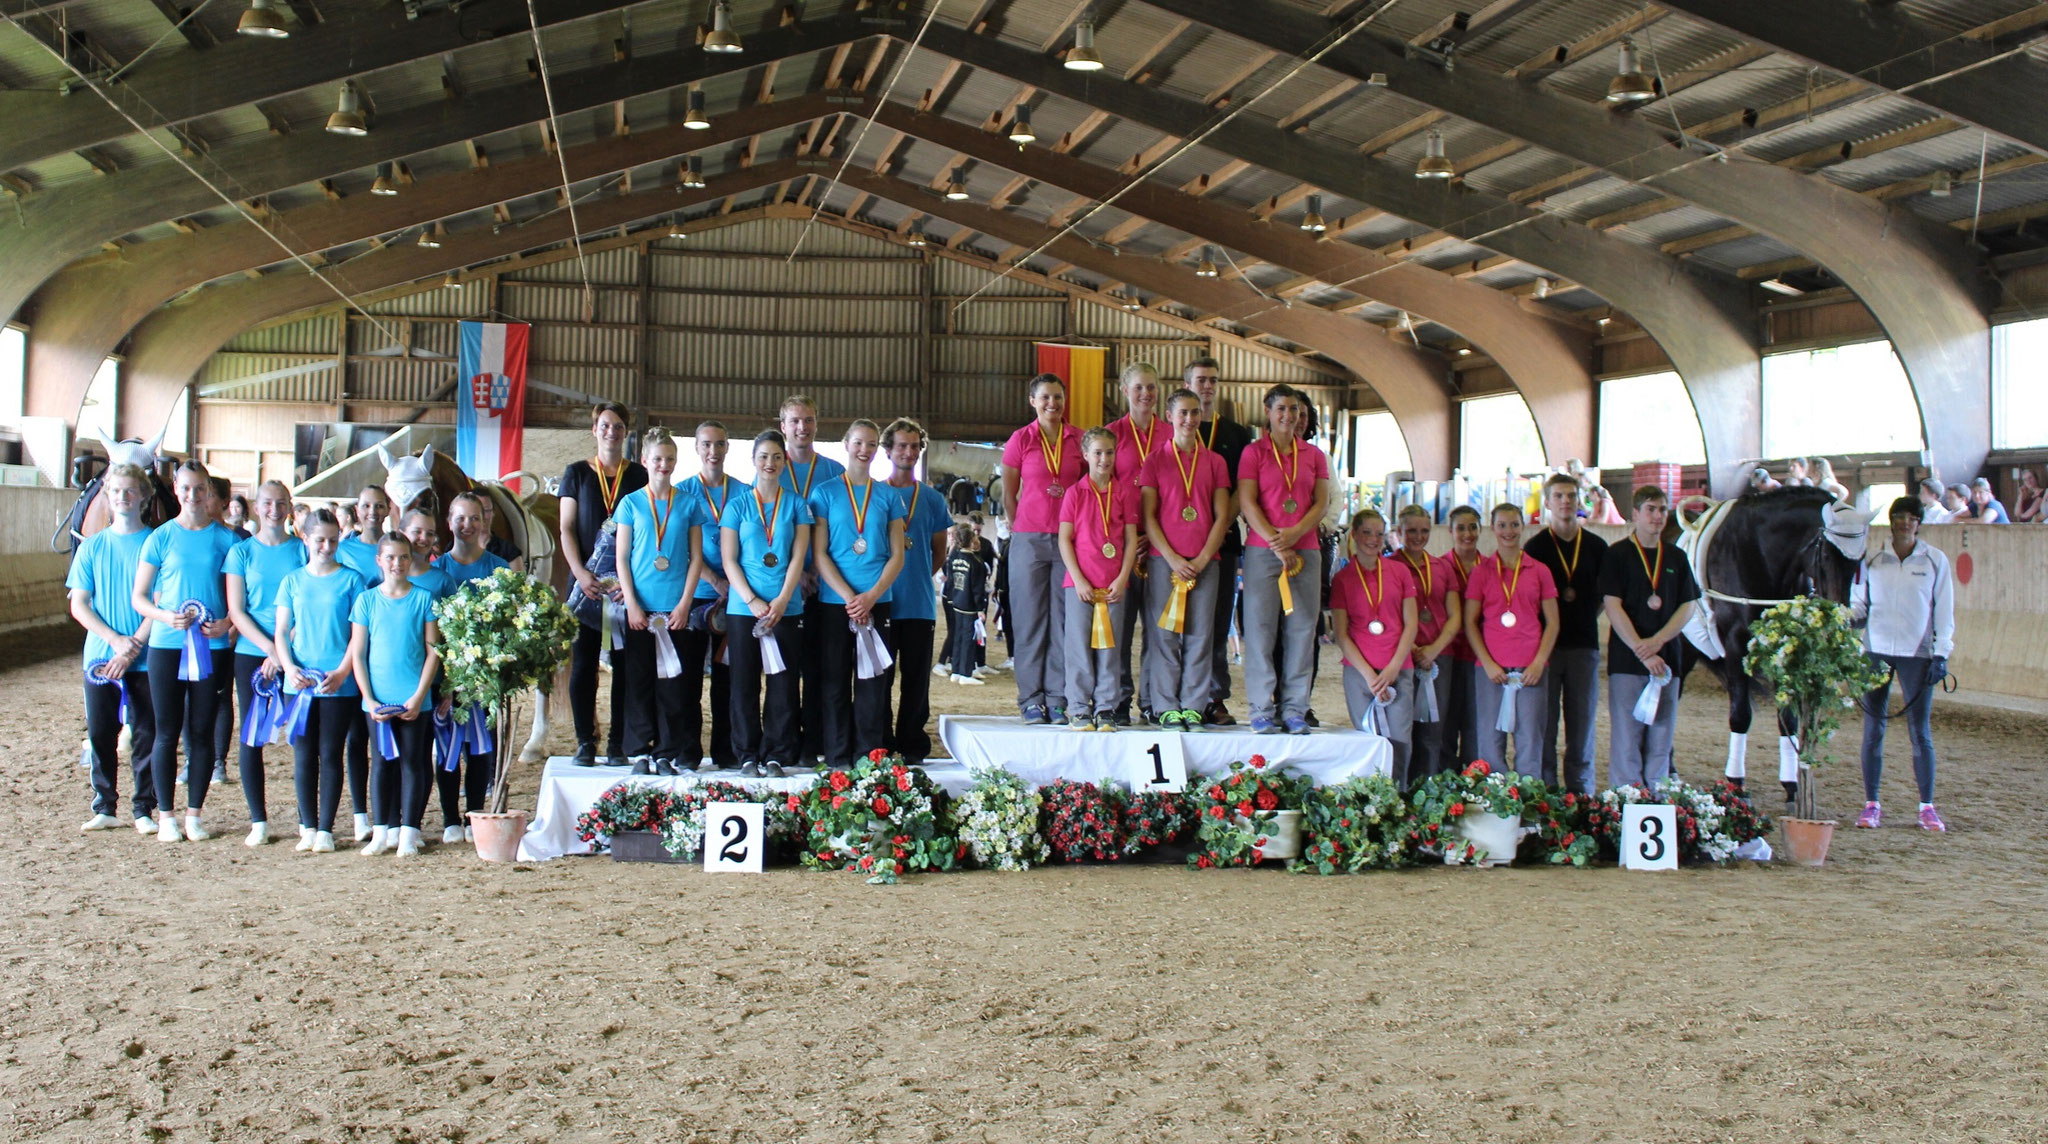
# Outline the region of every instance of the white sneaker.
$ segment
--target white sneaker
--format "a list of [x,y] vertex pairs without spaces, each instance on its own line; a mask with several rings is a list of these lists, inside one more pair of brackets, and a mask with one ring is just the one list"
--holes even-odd
[[183,841],[184,837],[177,824],[175,817],[164,817],[159,820],[157,835],[160,842],[176,842]]
[[382,826],[373,827],[370,842],[358,852],[365,856],[377,856],[390,852],[396,844],[396,831]]
[[461,828],[462,833],[462,837],[461,841],[465,843],[473,843],[474,839],[473,828],[465,826]]
[[121,825],[119,818],[108,815],[96,813],[93,817],[83,824],[82,831],[89,832],[112,829]]
[[248,835],[245,840],[245,845],[252,848],[263,846],[271,841],[266,821],[252,822]]
[[996,673],[995,671],[985,665],[975,667],[972,673],[976,679],[984,679]]
[[312,848],[316,833],[312,828],[301,825],[299,829],[299,839],[295,847],[297,852],[309,852]]
[[464,841],[462,826],[450,825],[444,828],[442,844],[456,844]]
[[354,841],[359,842],[367,841],[372,837],[373,829],[367,814],[357,813],[353,815]]
[[317,831],[312,834],[309,850],[314,853],[333,853],[336,848],[335,841],[332,833],[325,831]]
[[1000,664],[995,666],[995,670],[1010,670],[1014,668],[1015,661],[1014,656],[1006,659]]
[[396,855],[401,858],[418,856],[421,852],[422,844],[421,830],[414,828],[402,828],[397,831]]
[[933,666],[932,674],[942,676],[948,674],[949,668],[944,663]]
[[975,677],[955,674],[951,676],[951,682],[958,685],[981,686],[986,686],[985,681]]
[[153,818],[137,817],[133,820],[134,827],[139,834],[146,836],[158,832],[159,826]]
[[184,834],[189,840],[202,841],[210,839],[212,835],[202,827],[200,817],[196,815],[188,814],[185,818]]

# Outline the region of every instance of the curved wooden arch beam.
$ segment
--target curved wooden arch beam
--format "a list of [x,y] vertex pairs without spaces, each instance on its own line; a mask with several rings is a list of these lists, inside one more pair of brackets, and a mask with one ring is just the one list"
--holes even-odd
[[[1331,50],[1319,62],[1357,81],[1381,72],[1400,95],[1630,180],[1649,183],[1768,236],[1823,264],[1858,295],[1890,337],[1913,386],[1929,450],[1944,472],[1975,475],[1990,448],[1988,308],[1996,281],[1984,258],[1950,231],[1929,224],[1908,210],[1868,198],[1815,176],[1736,155],[1716,162],[1645,120],[1469,67],[1450,71],[1412,57],[1403,45],[1359,35]],[[1207,24],[1251,45],[1288,54],[1307,53],[1328,37],[1331,24],[1303,8],[1215,0],[1145,0],[1154,7]],[[1821,26],[1806,7],[1771,4],[1777,23]],[[1723,10],[1721,0],[1696,7]],[[1608,293],[1621,306],[1631,301]]]
[[[214,148],[205,168],[233,174],[232,194],[256,197],[390,160],[547,120],[547,102],[538,84],[516,83],[478,92],[456,101],[413,106],[377,116],[370,136],[349,138],[315,130]],[[176,163],[165,161],[118,172],[85,184],[72,184],[29,195],[19,203],[19,217],[0,229],[0,262],[9,272],[0,278],[0,322],[12,317],[31,293],[70,262],[94,253],[102,244],[151,224],[218,208],[221,200]],[[850,14],[754,34],[744,55],[708,56],[693,47],[555,75],[552,85],[557,109],[564,115],[655,92],[872,37],[876,30]]]
[[[123,377],[120,418],[123,433],[148,437],[165,424],[178,398],[208,359],[237,334],[270,319],[335,302],[334,293],[312,275],[283,274],[206,289],[184,301],[156,311],[135,330]],[[571,239],[571,227],[566,211],[498,234],[485,230],[447,236],[439,250],[399,244],[349,262],[344,274],[333,275],[341,286],[358,295],[446,273]],[[678,194],[668,187],[589,202],[579,207],[578,218],[589,235],[803,177],[807,172],[793,160],[781,160],[706,179],[707,187]]]
[[[149,313],[190,287],[279,260],[278,247],[248,222],[235,222],[91,258],[63,269],[35,294],[29,337],[26,407],[31,415],[61,416],[74,421],[98,366]],[[397,197],[363,196],[315,204],[278,215],[282,232],[302,242],[308,253],[393,232],[559,187],[562,172],[555,157],[546,155],[418,181]],[[567,149],[565,155],[572,182],[614,173],[840,112],[866,110],[830,104],[820,92],[719,116],[708,131],[671,126]]]
[[[1149,259],[1115,256],[1074,235],[1056,239],[1045,252],[1051,257],[1208,311],[1231,311],[1239,323],[1311,347],[1340,362],[1370,384],[1394,414],[1408,446],[1419,479],[1448,479],[1452,468],[1453,411],[1444,360],[1390,340],[1382,329],[1351,317],[1303,306],[1286,308],[1237,283],[1196,277],[1191,271]],[[1015,245],[1036,248],[1055,232],[1040,222],[970,202],[935,197],[919,185],[850,164],[841,181],[850,188],[910,206],[922,212]]]
[[[1594,456],[1594,386],[1589,369],[1593,339],[1584,324],[1527,310],[1516,299],[1497,290],[1345,242],[1320,240],[1292,226],[1260,221],[1243,210],[1186,194],[1152,181],[1140,181],[1118,198],[1116,208],[1334,285],[1342,285],[1455,330],[1484,350],[1507,373],[1531,409],[1548,459],[1555,464]],[[1099,200],[1124,188],[1130,176],[1042,148],[1022,148],[977,127],[891,102],[874,111],[874,122],[1044,183]],[[1128,258],[1118,264],[1117,277],[1125,277]],[[1253,296],[1261,310],[1269,304]]]

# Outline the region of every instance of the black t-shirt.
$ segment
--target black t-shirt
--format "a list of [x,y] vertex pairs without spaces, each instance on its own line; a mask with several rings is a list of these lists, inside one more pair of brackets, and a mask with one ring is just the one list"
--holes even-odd
[[596,472],[588,461],[578,460],[565,467],[558,495],[575,499],[577,506],[577,535],[580,558],[587,561],[593,549],[601,527],[624,496],[646,486],[648,477],[643,465],[630,461],[625,463],[612,505],[607,508]]
[[1573,543],[1561,543],[1552,530],[1546,527],[1524,545],[1525,552],[1548,568],[1558,591],[1560,623],[1557,648],[1598,649],[1598,620],[1603,606],[1600,588],[1603,563],[1608,546],[1604,540],[1581,526]]
[[[1669,621],[1682,604],[1700,599],[1701,594],[1686,558],[1673,544],[1663,543],[1655,550],[1640,548],[1631,538],[1608,547],[1599,578],[1599,596],[1620,598],[1624,611],[1640,636],[1653,635]],[[1615,630],[1609,633],[1608,668],[1610,674],[1647,675],[1647,671]],[[1682,656],[1690,653],[1682,633],[1664,646],[1659,655],[1674,672],[1683,672]],[[1652,610],[1646,602],[1652,594],[1652,572],[1656,574],[1655,594],[1660,606]]]
[[[1254,431],[1248,427],[1232,420],[1224,419],[1220,421],[1204,420],[1197,431],[1203,442],[1221,456],[1231,477],[1233,492],[1236,486],[1238,467],[1242,454],[1256,439]],[[1227,530],[1220,552],[1235,553],[1242,549],[1241,525],[1235,521]]]
[[986,606],[986,583],[989,569],[978,554],[956,549],[949,557],[945,566],[946,601],[949,608],[963,612],[978,612]]

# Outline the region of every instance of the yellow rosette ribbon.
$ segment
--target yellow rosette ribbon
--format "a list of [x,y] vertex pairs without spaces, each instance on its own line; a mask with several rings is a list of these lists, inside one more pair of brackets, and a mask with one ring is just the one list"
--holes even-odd
[[1090,647],[1094,650],[1109,650],[1115,647],[1114,631],[1106,601],[1107,592],[1098,588],[1093,594],[1094,605]]
[[1177,575],[1172,578],[1172,592],[1158,622],[1161,629],[1179,634],[1184,633],[1186,617],[1186,604],[1189,593],[1194,584],[1192,580],[1183,579]]
[[1291,616],[1295,607],[1289,579],[1301,570],[1303,562],[1298,555],[1290,552],[1281,557],[1282,572],[1278,580],[1279,593],[1283,615]]

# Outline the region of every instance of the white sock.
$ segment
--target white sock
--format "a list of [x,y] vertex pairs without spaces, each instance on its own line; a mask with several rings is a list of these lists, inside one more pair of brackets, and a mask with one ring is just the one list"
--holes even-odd
[[1746,778],[1746,759],[1747,733],[1730,732],[1727,760],[1724,773],[1727,778],[1740,780]]
[[1926,802],[1919,803],[1919,810],[1923,812],[1927,810],[1933,809],[1934,804]]
[[1796,742],[1793,737],[1780,735],[1778,739],[1779,753],[1779,773],[1781,782],[1797,782],[1799,762]]

